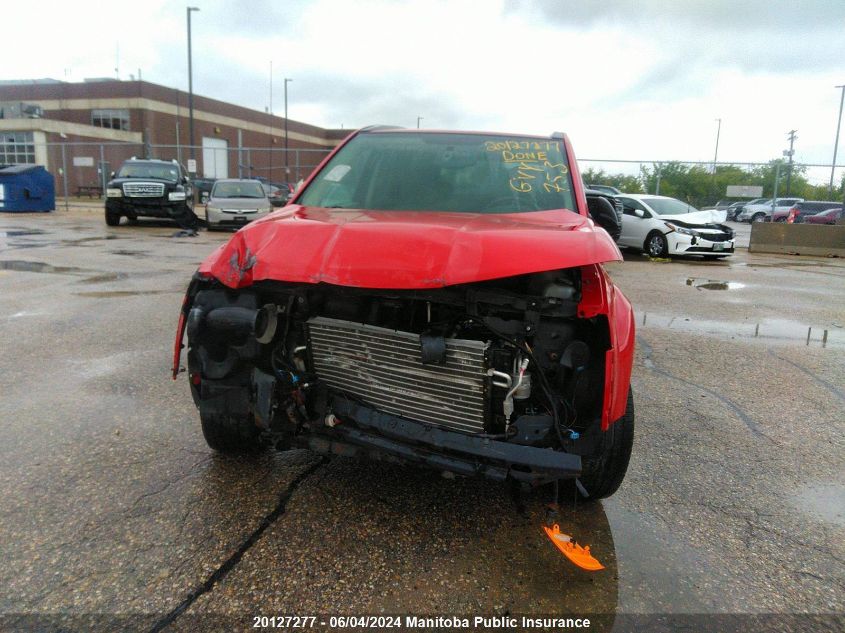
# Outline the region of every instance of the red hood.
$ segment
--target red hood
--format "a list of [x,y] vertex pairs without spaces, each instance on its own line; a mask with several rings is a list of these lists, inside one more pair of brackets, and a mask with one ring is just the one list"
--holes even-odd
[[429,212],[398,212],[313,208],[291,205],[243,228],[202,263],[198,272],[214,277],[231,288],[243,287],[262,280],[329,284],[368,288],[412,289],[431,288],[612,261],[623,258],[609,235],[584,216],[565,210],[510,214],[480,214]]

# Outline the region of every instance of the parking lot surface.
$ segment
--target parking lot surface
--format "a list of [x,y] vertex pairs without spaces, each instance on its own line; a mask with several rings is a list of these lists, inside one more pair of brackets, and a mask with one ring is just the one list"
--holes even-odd
[[[445,479],[433,472],[394,465],[321,458],[306,451],[223,458],[206,447],[184,374],[175,383],[168,375],[177,315],[187,281],[201,260],[228,237],[221,233],[174,239],[175,226],[153,223],[107,228],[100,209],[79,208],[45,215],[0,215],[0,370],[3,376],[0,435],[0,613],[7,628],[27,628],[33,617],[106,614],[89,626],[113,629],[112,613],[124,618],[123,629],[192,630],[209,614],[248,629],[254,616],[280,614],[617,614],[658,613],[843,614],[845,603],[845,262],[837,259],[751,255],[743,249],[727,261],[651,261],[636,253],[607,268],[637,309],[638,345],[633,380],[637,422],[634,452],[627,478],[616,496],[589,507],[566,496],[558,520],[562,530],[587,545],[607,569],[590,575],[567,563],[541,532],[549,491],[521,492],[485,480]],[[835,619],[821,618],[816,629],[837,626]]]

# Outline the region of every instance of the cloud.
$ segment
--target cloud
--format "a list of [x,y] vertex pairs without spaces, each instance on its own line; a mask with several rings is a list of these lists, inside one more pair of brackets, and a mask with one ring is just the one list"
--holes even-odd
[[[760,0],[709,0],[565,2],[546,0],[355,0],[256,0],[246,3],[230,0],[196,0],[201,10],[193,16],[194,86],[196,93],[263,111],[270,101],[270,60],[273,64],[273,112],[282,113],[283,77],[291,77],[289,112],[292,119],[328,127],[354,127],[378,122],[413,127],[420,115],[424,126],[540,133],[569,131],[581,156],[657,159],[711,158],[716,117],[724,119],[720,157],[762,161],[781,154],[784,131],[799,128],[798,154],[819,162],[830,159],[837,107],[845,40],[839,33],[845,12],[842,0],[774,4]],[[49,0],[37,10],[50,18],[39,21],[39,47],[32,48],[30,31],[15,29],[6,34],[6,49],[31,51],[0,70],[0,78],[113,76],[118,41],[122,78],[142,68],[144,79],[183,89],[187,87],[185,8],[162,0],[147,0],[141,13],[135,5],[115,4],[105,13],[95,1],[69,3]],[[11,24],[33,23],[35,6],[14,3],[4,9],[4,20]],[[115,24],[132,26],[110,31]]]
[[841,35],[845,17],[845,4],[840,0],[822,0],[774,4],[769,0],[638,0],[603,0],[599,2],[563,3],[556,0],[506,0],[504,14],[512,16],[531,16],[536,20],[553,24],[562,29],[611,31],[622,37],[644,39],[658,45],[667,61],[680,63],[701,60],[712,66],[735,66],[748,71],[786,71],[839,69],[845,52],[845,39]]

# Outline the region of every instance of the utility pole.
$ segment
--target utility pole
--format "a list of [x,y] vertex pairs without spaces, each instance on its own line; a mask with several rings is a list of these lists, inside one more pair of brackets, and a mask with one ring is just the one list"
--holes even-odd
[[284,107],[285,129],[285,175],[286,182],[290,180],[289,154],[288,131],[288,91],[287,87],[288,83],[294,81],[290,78],[284,78]]
[[716,165],[718,158],[718,151],[720,135],[720,131],[722,119],[720,118],[715,119],[718,123],[716,140],[715,147],[713,166],[713,171],[714,177],[716,172]]
[[269,163],[269,175],[268,182],[273,182],[273,153],[272,155],[273,133],[273,63],[270,59],[270,85],[269,106],[270,126],[268,143]]
[[833,158],[831,168],[831,173],[829,187],[829,192],[832,198],[835,166],[836,164],[837,155],[843,106],[843,101],[845,101],[845,85],[840,85],[835,87],[841,90],[839,113],[837,121],[836,137],[835,137]]
[[792,171],[794,149],[793,148],[797,130],[792,129],[788,134],[790,142],[790,147],[788,151],[788,169],[787,173],[786,194],[787,198],[790,194],[791,177]]
[[189,92],[188,96],[189,114],[189,130],[190,158],[195,160],[195,148],[193,102],[192,73],[192,50],[191,27],[191,13],[194,11],[199,11],[199,7],[186,7],[187,17],[188,58],[188,74]]
[[420,123],[421,121],[425,117],[419,116],[417,118],[417,129],[421,128],[420,127]]

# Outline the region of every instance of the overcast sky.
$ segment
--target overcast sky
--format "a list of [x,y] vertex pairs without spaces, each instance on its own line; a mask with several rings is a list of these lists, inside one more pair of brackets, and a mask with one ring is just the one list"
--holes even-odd
[[[789,129],[797,129],[796,160],[830,164],[840,95],[834,86],[845,83],[845,0],[603,0],[599,1],[529,0],[195,0],[201,11],[193,14],[194,92],[261,110],[270,105],[270,65],[273,61],[273,112],[283,113],[283,77],[289,77],[289,117],[322,126],[352,128],[379,122],[414,127],[420,115],[423,127],[477,129],[533,133],[568,132],[580,158],[713,160],[718,117],[722,119],[719,160],[764,161],[782,155]],[[119,77],[127,80],[140,69],[145,80],[187,90],[185,3],[148,0],[120,3],[50,1],[3,3],[4,51],[0,79],[51,78],[79,81],[86,77],[114,76],[119,52]],[[837,163],[845,162],[845,133]],[[817,170],[814,180],[826,180],[825,170]]]

